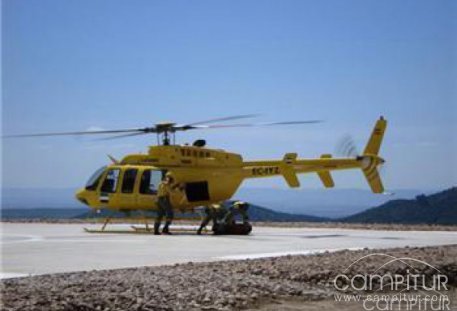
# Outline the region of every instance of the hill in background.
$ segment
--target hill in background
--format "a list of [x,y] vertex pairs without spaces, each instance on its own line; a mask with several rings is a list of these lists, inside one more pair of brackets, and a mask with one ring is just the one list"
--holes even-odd
[[354,215],[340,219],[342,222],[361,223],[383,223],[406,224],[439,224],[446,225],[457,224],[457,188],[454,187],[447,190],[434,194],[428,196],[424,195],[418,195],[415,199],[407,200],[393,200],[376,207]]

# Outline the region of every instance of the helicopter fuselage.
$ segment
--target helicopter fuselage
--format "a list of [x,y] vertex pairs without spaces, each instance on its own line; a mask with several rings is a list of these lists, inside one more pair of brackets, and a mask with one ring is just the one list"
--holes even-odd
[[171,197],[172,205],[176,208],[183,211],[199,206],[220,202],[231,198],[236,191],[246,175],[243,169],[243,161],[241,155],[220,150],[191,146],[170,145],[166,146],[151,146],[147,154],[134,154],[126,156],[119,162],[108,166],[102,170],[96,178],[95,184],[89,185],[77,192],[77,199],[95,209],[105,208],[127,210],[153,210],[157,208],[157,187],[167,172],[172,172],[176,181],[181,187],[172,193]]
[[386,121],[381,118],[376,124],[363,154],[357,157],[343,158],[334,158],[329,154],[323,154],[320,158],[310,159],[298,159],[296,153],[286,153],[281,160],[268,160],[244,161],[241,155],[218,149],[210,149],[202,146],[178,145],[167,145],[151,146],[147,154],[134,154],[125,156],[121,161],[116,161],[96,172],[85,187],[77,192],[76,196],[79,201],[95,209],[132,210],[157,210],[157,191],[159,184],[167,172],[173,173],[176,187],[170,198],[173,208],[182,211],[190,211],[199,206],[205,206],[231,199],[245,178],[262,178],[274,176],[283,176],[289,187],[300,187],[297,173],[316,173],[325,187],[330,188],[335,186],[330,171],[358,168],[362,170],[371,188],[374,193],[382,193],[384,189],[376,167],[385,162],[378,154],[386,126]]

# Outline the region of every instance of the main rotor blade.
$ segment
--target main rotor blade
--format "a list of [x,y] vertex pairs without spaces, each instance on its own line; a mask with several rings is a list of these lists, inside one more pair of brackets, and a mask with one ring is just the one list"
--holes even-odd
[[260,116],[260,114],[246,114],[244,115],[239,115],[224,117],[220,118],[216,118],[203,121],[195,122],[188,124],[182,125],[185,126],[191,126],[205,124],[213,123],[215,122],[228,121],[241,119],[252,118]]
[[35,137],[58,136],[66,136],[89,135],[109,134],[124,133],[138,133],[136,132],[145,133],[154,132],[156,128],[137,128],[135,129],[129,129],[109,130],[87,131],[65,132],[55,132],[45,133],[29,134],[7,135],[1,137],[4,138],[18,138]]
[[304,121],[286,121],[282,122],[264,123],[255,123],[233,124],[222,124],[208,125],[204,125],[193,127],[194,128],[222,128],[243,127],[256,127],[284,125],[288,125],[309,124],[314,124],[324,122],[321,120],[308,120]]
[[319,120],[287,121],[283,122],[263,123],[253,123],[231,124],[202,124],[205,123],[212,123],[220,121],[225,121],[257,117],[258,115],[253,114],[247,115],[240,115],[214,119],[183,125],[174,125],[171,123],[165,125],[161,124],[151,127],[137,128],[125,129],[107,130],[85,131],[63,132],[35,133],[37,134],[28,134],[6,135],[1,138],[18,138],[37,137],[60,136],[98,135],[121,134],[112,137],[108,137],[105,139],[114,139],[150,133],[162,133],[164,132],[173,133],[177,131],[184,131],[194,129],[230,128],[241,127],[253,127],[272,126],[306,124],[311,124],[323,122],[324,121]]
[[134,136],[145,135],[149,133],[147,132],[138,132],[136,133],[132,133],[120,135],[111,136],[97,139],[95,140],[112,140],[122,138],[130,137]]
[[266,123],[261,125],[263,126],[267,126],[284,125],[288,125],[305,124],[310,124],[321,123],[324,121],[322,120],[307,120],[303,121],[290,121],[280,122]]

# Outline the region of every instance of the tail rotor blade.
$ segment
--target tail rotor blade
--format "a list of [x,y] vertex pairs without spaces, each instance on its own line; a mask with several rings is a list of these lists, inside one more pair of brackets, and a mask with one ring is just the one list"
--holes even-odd
[[345,136],[341,138],[337,144],[336,149],[336,153],[342,156],[347,157],[356,157],[360,154],[359,153],[358,149],[353,139],[350,135],[345,135]]

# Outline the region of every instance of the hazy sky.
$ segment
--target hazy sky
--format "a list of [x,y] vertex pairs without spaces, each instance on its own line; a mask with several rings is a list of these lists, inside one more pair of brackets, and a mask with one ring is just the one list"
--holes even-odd
[[[303,1],[213,1],[17,0],[3,0],[2,7],[3,134],[147,126],[164,119],[185,122],[235,114],[262,113],[259,122],[304,119],[325,119],[323,124],[271,129],[242,129],[190,132],[179,136],[181,143],[205,136],[209,145],[242,153],[245,158],[281,158],[285,152],[298,152],[301,157],[314,157],[334,150],[338,140],[346,133],[351,133],[362,148],[376,119],[382,114],[390,121],[382,154],[389,163],[384,175],[386,188],[441,188],[455,185],[457,180],[457,126],[457,1]],[[72,137],[12,140],[3,141],[3,185],[7,187],[75,187],[83,184],[94,170],[108,162],[107,153],[119,158],[128,153],[144,152],[155,136],[106,142]],[[368,188],[360,172],[335,172],[337,188]],[[282,179],[246,183],[251,186],[284,186]],[[322,187],[315,175],[302,178],[303,187]]]

